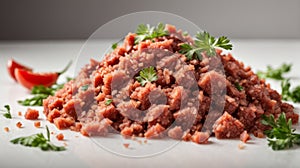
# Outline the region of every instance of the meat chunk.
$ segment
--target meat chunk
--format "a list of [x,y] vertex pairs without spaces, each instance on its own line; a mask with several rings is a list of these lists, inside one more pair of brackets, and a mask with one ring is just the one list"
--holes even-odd
[[220,139],[229,138],[238,138],[240,135],[244,130],[244,125],[238,120],[234,118],[229,114],[226,111],[215,123],[213,127],[213,131],[215,134],[216,138]]
[[28,108],[25,114],[25,119],[30,120],[34,120],[38,119],[39,115],[39,111],[35,109]]

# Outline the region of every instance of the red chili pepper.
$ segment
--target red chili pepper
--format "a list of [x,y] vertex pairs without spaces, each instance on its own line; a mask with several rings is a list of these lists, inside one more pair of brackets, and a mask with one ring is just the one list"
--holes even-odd
[[21,69],[23,69],[28,71],[32,71],[32,69],[15,61],[14,59],[10,59],[9,61],[8,59],[7,65],[7,69],[9,73],[9,74],[16,82],[15,72],[14,74],[16,68]]
[[15,68],[14,73],[16,79],[18,83],[31,90],[34,86],[42,85],[46,87],[49,87],[56,83],[57,80],[60,75],[66,71],[70,67],[72,62],[70,61],[68,65],[60,72],[42,73],[32,72],[34,71],[26,69],[20,68]]

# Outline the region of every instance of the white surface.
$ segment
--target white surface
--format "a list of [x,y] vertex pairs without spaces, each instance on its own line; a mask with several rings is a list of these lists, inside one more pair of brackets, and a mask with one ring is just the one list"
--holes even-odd
[[[17,104],[17,100],[23,99],[29,96],[28,91],[10,79],[6,70],[6,63],[9,58],[14,58],[20,62],[35,68],[36,71],[60,71],[70,59],[75,59],[83,42],[81,41],[49,41],[47,42],[20,42],[0,43],[0,109],[6,104],[11,104],[13,119],[9,120],[0,115],[0,168],[13,167],[47,167],[51,168],[64,167],[120,167],[124,168],[129,167],[193,167],[226,167],[230,168],[241,167],[299,167],[300,163],[300,148],[296,148],[283,151],[274,151],[268,147],[266,139],[258,139],[253,137],[243,150],[238,149],[238,145],[242,143],[238,140],[217,140],[213,138],[210,139],[211,143],[207,145],[199,145],[189,142],[182,142],[166,152],[152,157],[138,159],[122,157],[111,153],[98,146],[88,138],[82,136],[78,133],[67,130],[63,131],[57,130],[53,125],[46,121],[40,107],[40,117],[43,127],[39,129],[34,128],[32,121],[27,121],[17,115],[18,110],[24,113],[27,107],[23,107]],[[290,76],[294,77],[292,82],[299,83],[299,68],[300,58],[297,51],[300,47],[300,41],[288,41],[280,40],[276,41],[256,40],[236,40],[234,43],[234,56],[255,69],[265,69],[266,65],[269,64],[276,66],[281,64],[282,62],[293,63],[293,67]],[[29,148],[17,145],[13,145],[8,141],[16,137],[29,135],[40,132],[45,132],[44,127],[46,123],[50,129],[56,133],[62,132],[65,136],[65,143],[68,143],[67,151],[61,152],[43,152],[38,149]],[[103,51],[110,46],[111,42],[105,40],[99,48],[99,51]],[[19,121],[23,122],[24,128],[19,129],[14,125]],[[72,66],[65,76],[73,76],[74,65]],[[63,145],[64,142],[59,142],[52,134],[52,141],[58,145]],[[273,87],[280,91],[278,82],[270,81]],[[11,129],[7,134],[3,129],[7,126]],[[122,149],[124,144],[117,144]],[[132,145],[137,142],[129,141]],[[148,144],[142,145],[151,145],[151,140]],[[115,141],[112,137],[111,142]],[[296,104],[297,109],[300,106]]]

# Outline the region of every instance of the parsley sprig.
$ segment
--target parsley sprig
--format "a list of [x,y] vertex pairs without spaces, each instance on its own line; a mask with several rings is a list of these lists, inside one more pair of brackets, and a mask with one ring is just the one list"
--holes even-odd
[[[42,106],[43,104],[43,100],[47,98],[48,96],[56,94],[55,93],[55,92],[63,88],[63,87],[65,83],[59,84],[56,83],[50,87],[46,87],[42,85],[32,87],[31,93],[33,96],[33,97],[25,99],[26,100],[19,100],[18,103],[24,106]],[[67,78],[67,81],[70,81],[71,79],[72,78]]]
[[261,119],[262,124],[272,127],[271,128],[270,130],[266,130],[265,133],[268,138],[268,145],[274,150],[280,150],[287,149],[293,147],[294,144],[299,145],[300,145],[300,134],[293,133],[296,131],[292,127],[292,122],[290,118],[287,122],[285,113],[281,113],[281,114],[277,120],[277,122],[275,119],[273,115],[271,115],[268,117],[264,115],[262,117],[262,121]]
[[292,89],[292,90],[290,89],[291,85],[290,83],[290,79],[285,79],[281,81],[281,85],[282,91],[281,93],[283,101],[284,100],[291,101],[296,102],[294,103],[300,102],[300,86],[298,86]]
[[235,86],[238,90],[239,91],[241,91],[245,89],[237,82],[236,81]]
[[165,29],[165,25],[161,23],[160,23],[155,27],[150,27],[150,25],[149,24],[145,25],[146,24],[140,24],[137,29],[136,32],[137,36],[135,38],[135,44],[136,44],[142,41],[149,39],[151,39],[168,35],[170,33],[166,30]]
[[66,148],[62,146],[56,146],[50,142],[50,133],[48,127],[49,126],[46,126],[47,134],[47,140],[42,133],[40,133],[25,137],[21,137],[11,140],[10,142],[14,144],[20,144],[24,146],[32,147],[36,147],[39,148],[44,151],[62,151],[66,150]]
[[291,70],[292,64],[287,64],[286,63],[282,64],[280,67],[276,68],[273,68],[273,67],[269,65],[268,64],[267,69],[264,73],[264,71],[258,71],[257,74],[259,78],[264,79],[269,78],[277,80],[282,80],[284,79],[283,74],[287,73]]
[[113,101],[112,99],[108,99],[105,101],[105,105],[107,105],[107,106],[111,104]]
[[0,110],[1,111],[5,112],[3,115],[4,117],[8,119],[12,119],[12,116],[10,110],[10,106],[8,105],[4,105],[4,108],[7,110]]
[[223,36],[217,39],[209,34],[210,33],[203,31],[205,32],[199,32],[197,33],[196,38],[194,42],[194,45],[192,45],[185,43],[179,46],[181,47],[181,48],[179,52],[186,55],[187,59],[189,60],[196,59],[200,60],[203,58],[202,57],[201,53],[205,52],[204,53],[209,56],[215,56],[216,54],[215,48],[222,48],[226,50],[232,50],[232,45],[227,37]]
[[155,70],[153,66],[150,66],[150,67],[142,69],[139,74],[140,75],[136,77],[136,80],[140,82],[138,83],[142,84],[140,85],[143,86],[148,82],[153,82],[157,80],[158,78]]

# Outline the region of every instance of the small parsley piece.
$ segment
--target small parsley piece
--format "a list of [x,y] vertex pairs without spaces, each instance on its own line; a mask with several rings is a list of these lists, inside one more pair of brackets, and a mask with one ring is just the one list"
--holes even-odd
[[291,79],[285,79],[281,81],[281,86],[282,90],[281,95],[282,95],[282,99],[288,101],[292,101],[296,103],[300,102],[300,86],[298,86],[291,90],[291,88],[290,90],[291,85],[289,80]]
[[283,74],[287,73],[291,70],[292,64],[287,64],[286,63],[282,64],[280,67],[276,68],[273,68],[273,67],[269,65],[267,66],[267,70],[265,72],[261,71],[258,71],[257,74],[260,79],[264,79],[269,78],[277,80],[282,80],[284,79]]
[[4,105],[4,108],[7,110],[2,110],[0,111],[7,112],[3,114],[4,117],[8,119],[12,119],[12,116],[10,112],[10,106],[8,105]]
[[[24,106],[42,106],[43,104],[43,100],[47,98],[48,96],[56,94],[55,93],[55,92],[63,88],[63,87],[65,83],[61,83],[63,84],[55,84],[50,87],[46,87],[42,85],[32,87],[31,93],[33,96],[33,97],[25,99],[26,100],[19,100],[18,103]],[[71,78],[67,78],[67,82],[73,79]]]
[[56,146],[50,142],[50,133],[48,128],[46,125],[47,135],[47,140],[45,137],[42,133],[40,133],[25,137],[21,137],[11,140],[10,142],[14,144],[20,144],[24,146],[31,147],[35,147],[39,148],[44,151],[62,151],[66,150],[66,148],[62,146]]
[[139,74],[140,75],[136,77],[136,80],[142,85],[140,86],[144,86],[147,82],[153,82],[157,80],[158,78],[155,70],[153,66],[150,66],[150,67],[142,69]]
[[111,47],[113,50],[117,48],[118,44],[119,43],[113,43]]
[[238,91],[242,91],[244,88],[237,82],[236,81],[235,86],[238,90]]
[[89,85],[85,85],[81,87],[82,92],[83,91],[86,91],[88,89]]
[[111,104],[112,103],[112,99],[107,99],[105,103],[106,106],[107,104],[107,106]]
[[181,34],[184,36],[188,36],[189,35],[187,31],[185,31]]
[[232,45],[227,37],[223,36],[217,39],[209,34],[210,33],[203,31],[205,32],[199,32],[197,33],[196,38],[194,42],[194,45],[192,45],[185,43],[179,46],[181,47],[181,48],[179,52],[186,55],[187,59],[189,60],[196,59],[201,60],[202,58],[201,52],[202,53],[204,53],[209,56],[215,56],[216,54],[215,48],[222,48],[226,50],[232,50]]
[[136,44],[142,41],[149,39],[151,39],[168,35],[169,33],[169,32],[165,30],[165,25],[161,23],[160,23],[155,27],[150,27],[150,25],[140,24],[137,29],[136,32],[137,36],[135,38],[135,44]]
[[261,123],[263,124],[271,127],[271,129],[264,132],[268,138],[268,145],[274,150],[281,150],[290,148],[294,146],[294,144],[299,145],[300,145],[300,134],[293,133],[296,131],[292,127],[292,122],[290,118],[287,122],[285,113],[281,113],[277,120],[277,122],[275,119],[273,115],[268,116],[264,115],[262,117]]

